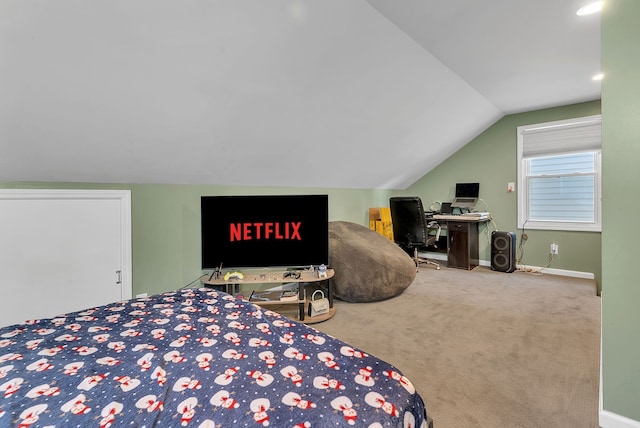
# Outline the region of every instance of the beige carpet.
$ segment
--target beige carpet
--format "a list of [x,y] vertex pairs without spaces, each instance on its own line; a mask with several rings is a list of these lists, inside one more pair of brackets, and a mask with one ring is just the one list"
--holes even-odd
[[599,351],[600,341],[600,302],[594,281],[548,275],[537,276],[524,273],[500,273],[481,266],[469,271],[443,268],[439,271],[425,265],[420,271],[411,286],[401,295],[385,301],[373,303],[351,303],[336,301],[336,317],[313,327],[343,340],[393,364],[410,378],[425,401],[429,415],[434,419],[435,428],[500,427],[590,428],[598,426]]

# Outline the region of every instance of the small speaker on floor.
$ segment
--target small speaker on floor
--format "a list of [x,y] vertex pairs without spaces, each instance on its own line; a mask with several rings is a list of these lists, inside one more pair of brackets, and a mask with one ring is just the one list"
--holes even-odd
[[516,240],[516,236],[514,232],[507,232],[493,231],[491,237],[491,269],[497,271],[510,273],[515,271],[516,267],[516,258],[515,254]]

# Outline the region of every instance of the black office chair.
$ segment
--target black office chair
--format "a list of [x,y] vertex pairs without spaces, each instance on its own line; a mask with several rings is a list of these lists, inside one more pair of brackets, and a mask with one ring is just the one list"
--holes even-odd
[[425,263],[433,265],[440,270],[440,265],[435,262],[418,256],[418,248],[424,248],[437,242],[439,233],[435,235],[430,235],[430,230],[435,229],[439,229],[437,222],[431,222],[427,221],[420,197],[394,197],[390,198],[390,207],[394,240],[396,244],[403,248],[407,253],[413,257],[417,270],[420,263]]

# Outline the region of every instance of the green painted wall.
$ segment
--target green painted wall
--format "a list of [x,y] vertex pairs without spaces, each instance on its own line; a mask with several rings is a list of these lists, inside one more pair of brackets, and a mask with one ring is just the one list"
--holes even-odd
[[[481,226],[480,245],[480,259],[490,262],[490,232],[494,230],[511,231],[517,232],[518,246],[520,242],[522,230],[517,230],[517,192],[507,193],[507,182],[517,182],[517,126],[559,120],[596,114],[600,114],[600,101],[594,101],[572,105],[505,116],[429,173],[403,192],[394,192],[398,194],[420,196],[427,207],[434,201],[451,201],[454,195],[456,182],[480,182],[480,196],[483,201],[478,203],[477,210],[491,212],[495,223]],[[559,254],[555,256],[550,268],[593,273],[599,283],[601,278],[601,233],[526,230],[528,237],[523,247],[522,263],[531,266],[546,266],[549,262],[549,248],[551,243],[557,243],[560,249]]]
[[207,195],[295,194],[329,194],[329,219],[349,221],[368,226],[369,207],[388,206],[389,191],[379,190],[345,189],[233,187],[182,185],[58,183],[27,183],[5,182],[0,184],[0,188],[103,189],[130,189],[132,203],[132,237],[133,295],[146,292],[150,294],[174,289],[187,284],[201,276],[200,263],[200,196]]
[[329,194],[329,220],[343,220],[368,225],[368,210],[370,206],[378,206],[388,200],[388,193],[365,190],[353,190],[290,188],[264,188],[164,185],[132,185],[133,261],[134,294],[142,290],[146,292],[162,291],[186,284],[198,278],[200,274],[200,197],[204,195],[288,194]]
[[605,76],[602,89],[603,131],[603,222],[602,245],[603,254],[602,309],[603,409],[640,422],[640,309],[640,286],[635,266],[637,262],[639,229],[629,218],[629,214],[640,211],[637,186],[640,181],[640,58],[638,47],[640,39],[640,2],[636,0],[608,0],[603,10],[602,23],[602,63]]

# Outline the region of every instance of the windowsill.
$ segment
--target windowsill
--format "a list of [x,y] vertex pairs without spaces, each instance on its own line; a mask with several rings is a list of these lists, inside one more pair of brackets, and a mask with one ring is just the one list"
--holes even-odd
[[529,221],[525,223],[519,222],[518,225],[518,229],[537,230],[562,231],[585,232],[594,232],[599,233],[603,230],[600,225],[592,225],[572,224],[552,222],[535,222]]

